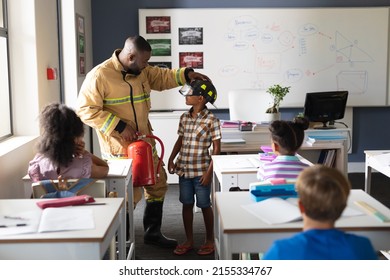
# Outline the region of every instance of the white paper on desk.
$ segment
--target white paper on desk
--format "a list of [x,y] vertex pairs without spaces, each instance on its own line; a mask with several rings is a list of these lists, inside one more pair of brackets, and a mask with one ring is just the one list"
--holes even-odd
[[62,231],[73,230],[80,230],[91,229],[95,228],[94,218],[92,209],[86,209],[78,207],[58,207],[53,208],[47,208],[43,210],[39,227],[38,232]]
[[242,205],[243,208],[260,219],[269,224],[277,224],[284,223],[301,220],[302,218],[301,214],[296,204],[297,199],[290,198],[285,200],[285,199],[275,197],[269,198],[259,202],[247,205]]
[[236,158],[238,159],[226,157],[227,158],[218,163],[222,169],[242,169],[253,168],[257,168],[256,164],[252,163],[248,158]]
[[109,167],[109,171],[108,173],[109,175],[118,176],[122,176],[125,168],[126,167],[124,163],[119,160],[114,160],[116,161],[109,161],[108,163]]
[[[277,224],[291,222],[301,220],[302,218],[301,214],[298,207],[298,198],[291,198],[285,199],[274,197],[259,202],[247,205],[242,205],[243,208],[260,219],[269,224]],[[347,206],[344,210],[341,216],[344,217],[349,217],[363,215],[365,214],[360,211]]]
[[[36,211],[29,211],[17,213],[11,213],[5,214],[5,216],[18,217],[22,218],[15,223],[15,220],[11,221],[8,219],[0,219],[0,224],[8,227],[4,228],[0,228],[0,236],[3,235],[11,235],[20,234],[33,233],[37,232],[41,214],[41,210],[40,209]],[[18,223],[23,223],[27,225],[25,226],[13,226],[17,224]]]
[[376,155],[372,157],[374,159],[378,161],[381,165],[386,166],[390,166],[390,153],[384,153],[382,154]]
[[357,210],[355,209],[348,206],[347,206],[342,213],[341,217],[350,217],[364,215],[366,214],[359,210]]
[[258,168],[264,164],[265,163],[261,161],[260,158],[249,158],[247,159],[254,167]]

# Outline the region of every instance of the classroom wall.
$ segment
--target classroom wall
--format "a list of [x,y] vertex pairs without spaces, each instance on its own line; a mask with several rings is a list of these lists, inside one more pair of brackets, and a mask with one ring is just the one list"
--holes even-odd
[[[23,186],[21,178],[26,174],[29,162],[35,154],[35,145],[39,132],[38,115],[43,106],[51,102],[60,102],[60,79],[54,80],[48,80],[46,74],[47,67],[53,67],[60,71],[58,42],[59,38],[57,27],[57,1],[49,0],[10,0],[8,4],[10,27],[9,33],[10,43],[10,59],[11,71],[10,76],[12,88],[12,107],[14,118],[14,137],[0,143],[0,198],[21,198],[25,197]],[[70,75],[64,81],[67,90],[66,103],[73,107],[80,85],[85,77],[77,75],[77,69],[75,53],[76,46],[74,37],[75,33],[75,13],[85,16],[86,30],[86,41],[87,67],[92,68],[92,50],[91,9],[90,0],[58,0],[67,4],[67,16],[72,33],[64,42],[64,47],[71,53],[66,59],[75,63],[67,64]],[[72,80],[72,75],[74,83],[68,82]]]
[[[378,7],[385,6],[389,6],[388,0],[341,0],[337,1],[321,0],[316,1],[308,0],[298,0],[294,1],[282,0],[255,1],[251,0],[243,0],[239,1],[231,0],[216,0],[212,1],[204,0],[166,0],[162,1],[150,0],[136,0],[132,1],[118,0],[104,1],[106,0],[94,0],[92,3],[93,49],[93,60],[95,65],[108,58],[112,53],[115,48],[121,48],[125,38],[138,33],[138,9],[153,8],[220,8],[281,7],[285,8],[290,7],[352,7],[373,6]],[[364,160],[364,150],[373,149],[390,149],[390,130],[386,126],[390,121],[390,108],[386,106],[379,106],[377,107],[355,107],[353,110],[353,143],[352,152],[349,156],[349,162],[359,162],[362,169]],[[282,109],[282,118],[289,117],[302,110],[301,108]],[[221,111],[222,118],[226,118],[226,111]]]
[[92,40],[92,29],[91,6],[91,0],[61,0],[62,24],[62,43],[64,55],[64,90],[65,103],[72,108],[76,107],[78,92],[86,75],[79,75],[79,67],[77,47],[78,42],[76,40],[77,36],[76,31],[76,13],[84,18],[85,40],[85,66],[86,72],[91,69],[93,65]]
[[57,23],[56,12],[56,3],[51,0],[13,0],[8,2],[10,26],[9,33],[9,53],[11,69],[10,73],[12,97],[12,111],[14,118],[14,137],[1,143],[0,154],[0,198],[20,198],[24,196],[23,185],[21,179],[26,173],[29,161],[34,155],[34,146],[39,130],[37,119],[41,106],[52,101],[59,101],[59,80],[48,81],[46,75],[46,67],[58,67],[59,58],[57,49],[58,35],[56,27]]

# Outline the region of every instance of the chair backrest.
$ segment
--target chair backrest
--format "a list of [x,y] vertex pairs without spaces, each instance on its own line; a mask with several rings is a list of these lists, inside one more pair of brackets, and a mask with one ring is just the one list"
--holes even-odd
[[[93,197],[103,198],[106,197],[106,182],[103,180],[96,180],[96,181],[89,185],[81,189],[77,194],[77,195],[81,195],[85,194],[89,195]],[[40,198],[47,193],[44,187],[41,182],[36,182],[32,183],[32,192],[33,198]],[[77,179],[68,179],[67,181],[68,183],[72,183],[77,182]],[[58,180],[52,180],[53,184],[57,186],[58,186]]]

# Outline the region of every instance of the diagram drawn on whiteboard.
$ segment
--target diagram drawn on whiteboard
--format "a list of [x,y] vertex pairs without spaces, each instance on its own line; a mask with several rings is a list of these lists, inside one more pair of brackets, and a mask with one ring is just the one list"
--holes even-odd
[[[338,65],[343,64],[344,69],[337,72],[334,77],[334,83],[337,90],[348,90],[350,94],[363,94],[367,91],[368,73],[364,70],[355,70],[359,63],[373,63],[374,59],[368,52],[360,48],[357,40],[351,39],[337,30],[332,34],[321,32],[315,23],[305,23],[299,27],[296,34],[291,30],[283,30],[283,26],[273,23],[261,28],[252,16],[245,15],[236,17],[230,23],[224,39],[231,43],[230,48],[238,53],[252,51],[254,56],[250,59],[251,63],[245,65],[246,60],[240,60],[240,64],[233,64],[223,65],[220,69],[220,74],[224,76],[234,76],[241,72],[241,74],[253,74],[250,87],[263,89],[270,85],[265,82],[273,76],[281,81],[274,82],[292,84],[297,83],[305,77],[309,79],[313,76],[320,76],[325,72],[331,71]],[[327,64],[319,63],[317,68],[315,63],[308,63],[305,57],[317,55],[320,48],[322,55],[327,54],[333,59],[327,60]],[[283,60],[287,53],[293,54],[297,50],[295,65],[287,69]],[[306,64],[306,69],[302,68]]]

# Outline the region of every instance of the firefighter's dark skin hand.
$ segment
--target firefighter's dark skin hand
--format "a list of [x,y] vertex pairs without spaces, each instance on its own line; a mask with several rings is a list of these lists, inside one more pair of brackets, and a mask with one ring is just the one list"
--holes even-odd
[[128,142],[131,142],[136,140],[137,138],[137,136],[136,132],[131,126],[127,125],[126,125],[125,129],[122,131],[121,135],[124,140]]

